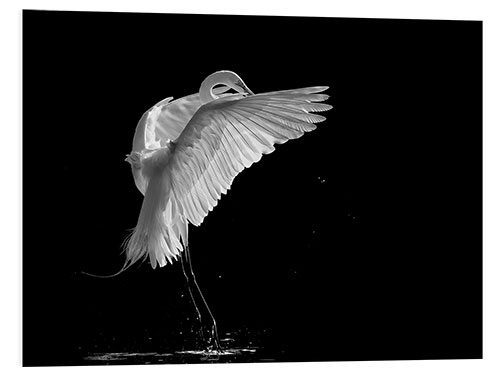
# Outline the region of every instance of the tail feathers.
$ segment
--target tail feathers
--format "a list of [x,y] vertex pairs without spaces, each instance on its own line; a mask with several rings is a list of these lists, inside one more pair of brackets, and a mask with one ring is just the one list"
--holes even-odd
[[183,217],[181,208],[174,196],[171,195],[168,180],[161,175],[159,176],[154,176],[150,179],[141,210],[138,223],[132,234],[126,244],[126,250],[127,264],[131,265],[142,259],[149,257],[152,268],[155,269],[157,264],[161,267],[176,260],[184,249],[183,244],[187,244],[187,220]]
[[188,223],[183,213],[182,207],[170,192],[168,179],[162,174],[152,176],[148,184],[137,225],[124,243],[124,250],[126,254],[126,260],[121,270],[114,274],[104,276],[81,272],[87,275],[102,278],[113,277],[119,275],[140,260],[144,261],[149,258],[152,268],[161,267],[176,260],[181,254],[188,242]]

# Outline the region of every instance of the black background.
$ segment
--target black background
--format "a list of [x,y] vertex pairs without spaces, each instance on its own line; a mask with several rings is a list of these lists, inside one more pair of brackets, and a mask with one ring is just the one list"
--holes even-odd
[[23,11],[23,359],[25,365],[79,364],[88,354],[115,351],[169,351],[190,341],[188,317],[194,318],[179,263],[154,270],[146,263],[112,279],[94,279],[80,273],[110,274],[120,269],[124,259],[120,245],[137,220],[142,200],[124,157],[130,150],[135,127],[143,112],[167,96],[182,97],[196,92],[205,76],[220,69],[234,70],[255,93],[328,84],[332,109],[317,130],[282,146],[236,178],[231,189],[199,228],[190,227],[190,248],[198,280],[218,322],[221,337],[234,337],[239,344],[260,347],[264,357],[281,361],[388,360],[482,358],[482,207],[482,22],[451,21],[342,19],[325,18],[175,15]]

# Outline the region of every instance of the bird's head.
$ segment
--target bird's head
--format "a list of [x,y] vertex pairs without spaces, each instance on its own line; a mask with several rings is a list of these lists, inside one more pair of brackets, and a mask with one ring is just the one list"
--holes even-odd
[[229,72],[232,73],[230,81],[231,82],[227,84],[235,90],[240,93],[250,95],[254,95],[254,94],[243,81],[240,77],[235,74],[237,73]]
[[[214,73],[210,75],[202,82],[199,93],[200,94],[200,98],[203,104],[219,98],[213,91],[214,87],[218,85],[223,85],[235,90],[238,93],[248,95],[253,95],[253,93],[243,81],[237,74],[231,71],[226,70],[222,70]],[[220,92],[227,91],[225,90]]]

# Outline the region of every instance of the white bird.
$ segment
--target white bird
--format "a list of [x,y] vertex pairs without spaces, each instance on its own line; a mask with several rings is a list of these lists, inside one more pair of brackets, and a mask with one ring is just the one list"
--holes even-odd
[[[236,175],[274,150],[274,146],[299,137],[317,127],[313,124],[326,120],[323,116],[310,113],[330,110],[331,106],[322,102],[329,97],[321,93],[329,87],[323,86],[253,94],[238,75],[230,71],[219,71],[208,76],[202,83],[198,93],[173,101],[171,96],[154,106],[143,115],[136,129],[131,153],[126,159],[131,165],[136,185],[144,197],[137,225],[125,244],[126,262],[121,272],[139,260],[148,258],[153,268],[171,263],[179,257],[188,244],[188,223],[198,226],[216,205],[222,194],[227,193]],[[230,89],[234,89],[236,93],[225,93]]]

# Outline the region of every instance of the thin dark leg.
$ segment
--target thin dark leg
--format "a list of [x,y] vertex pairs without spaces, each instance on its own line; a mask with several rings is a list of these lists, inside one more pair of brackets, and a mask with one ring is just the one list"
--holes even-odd
[[[215,319],[204,297],[198,284],[193,270],[190,255],[189,248],[187,245],[182,256],[182,266],[184,274],[188,282],[189,291],[194,304],[201,323],[201,314],[193,294],[191,290],[190,283],[190,279],[193,282],[200,298],[211,319],[210,337],[208,341],[208,345],[207,350],[221,352],[222,350],[219,341],[217,327]],[[188,277],[188,271],[191,277]],[[203,332],[203,326],[202,329]]]

